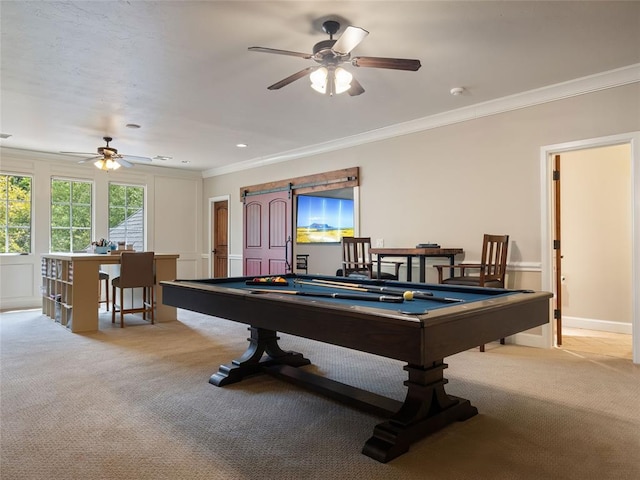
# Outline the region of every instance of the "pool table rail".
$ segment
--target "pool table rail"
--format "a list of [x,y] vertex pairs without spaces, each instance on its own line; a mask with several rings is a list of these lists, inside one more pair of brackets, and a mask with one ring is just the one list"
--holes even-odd
[[[446,304],[417,300],[406,306],[369,301],[349,301],[296,295],[275,289],[273,293],[256,294],[244,283],[252,277],[224,279],[162,281],[164,304],[246,324],[250,332],[249,346],[242,356],[220,367],[208,381],[218,387],[238,382],[256,373],[268,373],[352,406],[388,418],[374,427],[373,433],[362,449],[362,453],[380,462],[387,462],[408,451],[412,443],[455,421],[463,421],[477,414],[477,409],[467,400],[446,393],[445,358],[476,346],[548,323],[552,293],[406,283],[371,281],[371,285],[387,284],[409,290],[428,289],[460,298],[460,303]],[[300,353],[283,350],[278,344],[278,332],[285,333],[406,362],[406,395],[403,402],[381,396],[298,368],[312,363]],[[288,275],[287,279],[313,280],[313,275]]]

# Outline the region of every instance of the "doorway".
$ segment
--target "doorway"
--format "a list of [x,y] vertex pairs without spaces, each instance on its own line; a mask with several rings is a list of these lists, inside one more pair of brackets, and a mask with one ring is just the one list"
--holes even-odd
[[[640,132],[541,147],[542,181],[542,289],[556,293],[554,309],[560,314],[557,323],[553,319],[548,332],[548,345],[554,345],[561,337],[553,335],[556,325],[562,332],[565,316],[573,334],[576,328],[594,327],[598,330],[612,330],[616,333],[631,333],[632,360],[640,364],[640,313],[639,302],[633,292],[637,291],[640,274],[640,256],[637,251],[640,239],[638,195],[640,195],[640,151]],[[630,332],[629,324],[591,319],[607,317],[601,312],[595,312],[591,316],[581,307],[597,309],[598,301],[587,307],[589,296],[597,296],[593,289],[597,282],[588,279],[597,276],[607,264],[606,259],[614,254],[625,256],[620,264],[631,265],[621,276],[623,280],[622,292],[610,293],[600,299],[599,305],[607,304],[612,307],[622,293],[621,305],[626,306],[626,311],[612,313],[613,318],[631,317]],[[624,204],[615,208],[611,203],[611,194],[607,195],[604,177],[609,167],[606,163],[606,152],[624,152],[622,161],[626,168],[627,195],[623,197]],[[590,173],[598,186],[597,190],[581,192],[597,202],[591,204],[591,210],[579,210],[584,207],[575,196],[582,182],[588,183],[588,178],[576,180],[570,178],[582,169],[589,169],[589,158],[595,155],[597,168]],[[560,177],[562,186],[567,182],[568,190],[565,195],[560,195],[560,216],[557,212],[554,191],[557,186],[553,173],[558,155],[566,160],[567,172],[562,167]],[[627,229],[607,236],[608,221],[620,215],[627,215]],[[556,242],[555,217],[566,220],[567,225],[562,227],[562,242]],[[555,268],[556,258],[562,258],[562,274]],[[598,218],[594,208],[600,208],[601,204],[607,204]],[[572,222],[581,216],[587,219],[586,225],[579,226],[580,221]],[[592,212],[594,216],[592,225],[588,225],[588,216]],[[577,228],[579,233],[569,233],[569,229]],[[564,263],[570,266],[570,272],[565,272]],[[581,255],[586,255],[580,262],[575,259]],[[606,275],[602,275],[601,282],[606,282]],[[616,252],[615,248],[621,248],[624,252]],[[584,163],[571,165],[583,159]],[[601,239],[595,238],[602,232]],[[564,341],[557,342],[566,344],[567,336]],[[567,304],[574,307],[566,309]],[[592,235],[587,234],[590,228]]]
[[561,320],[556,323],[556,344],[569,351],[591,352],[631,359],[631,248],[631,144],[623,144],[568,151],[554,155],[554,169],[557,173],[555,181],[561,194],[555,196],[556,211],[562,212],[555,219],[562,232],[554,237],[560,240],[560,247],[555,258],[562,257],[561,266],[556,266],[560,277],[556,300]]

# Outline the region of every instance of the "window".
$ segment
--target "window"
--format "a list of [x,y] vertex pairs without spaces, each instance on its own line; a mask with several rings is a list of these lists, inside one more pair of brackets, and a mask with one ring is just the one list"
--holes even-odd
[[0,241],[2,245],[1,253],[19,253],[26,254],[31,253],[31,200],[32,178],[27,176],[9,175],[0,175]]
[[50,249],[55,252],[65,252],[84,251],[91,245],[92,227],[92,182],[57,179],[51,179],[51,216]]
[[113,242],[122,242],[127,245],[133,245],[133,249],[137,251],[144,251],[144,230],[145,216],[144,207],[145,187],[111,183],[109,186],[109,240]]

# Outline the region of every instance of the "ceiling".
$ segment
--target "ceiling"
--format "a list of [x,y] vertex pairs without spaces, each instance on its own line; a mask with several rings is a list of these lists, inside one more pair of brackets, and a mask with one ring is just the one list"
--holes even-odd
[[[126,155],[172,157],[152,162],[158,166],[213,172],[239,165],[249,166],[318,145],[507,96],[640,63],[640,2],[552,1],[406,1],[233,1],[2,1],[1,8],[1,133],[12,136],[1,140],[1,147],[57,153],[61,151],[95,152],[105,134],[114,138],[111,145]],[[314,44],[329,37],[320,28],[326,18],[365,28],[370,33],[351,55],[419,59],[423,67],[416,72],[348,67],[366,91],[361,96],[322,96],[311,89],[307,77],[273,92],[266,87],[312,64],[313,60],[247,51],[250,45],[310,53]],[[453,87],[464,87],[466,92],[456,97],[449,93]],[[78,157],[59,155],[60,159],[76,162]],[[126,127],[131,123],[142,126],[138,130]]]

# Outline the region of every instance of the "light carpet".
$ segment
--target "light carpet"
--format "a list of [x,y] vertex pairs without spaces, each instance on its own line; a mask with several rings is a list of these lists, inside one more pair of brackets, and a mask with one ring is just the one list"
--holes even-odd
[[[7,480],[106,479],[284,479],[398,479],[616,479],[640,479],[640,368],[627,360],[597,355],[489,344],[484,354],[475,349],[447,358],[448,393],[469,399],[480,415],[450,426],[413,445],[409,452],[385,465],[359,453],[375,427],[382,420],[263,374],[221,389],[207,383],[220,365],[240,356],[246,348],[247,326],[179,309],[179,321],[152,325],[130,318],[125,329],[112,325],[108,314],[101,314],[99,333],[76,335],[34,310],[0,314],[1,404],[0,477]],[[307,368],[332,378],[400,400],[405,395],[403,363],[282,334],[280,344],[284,349],[300,351],[314,363]]]

